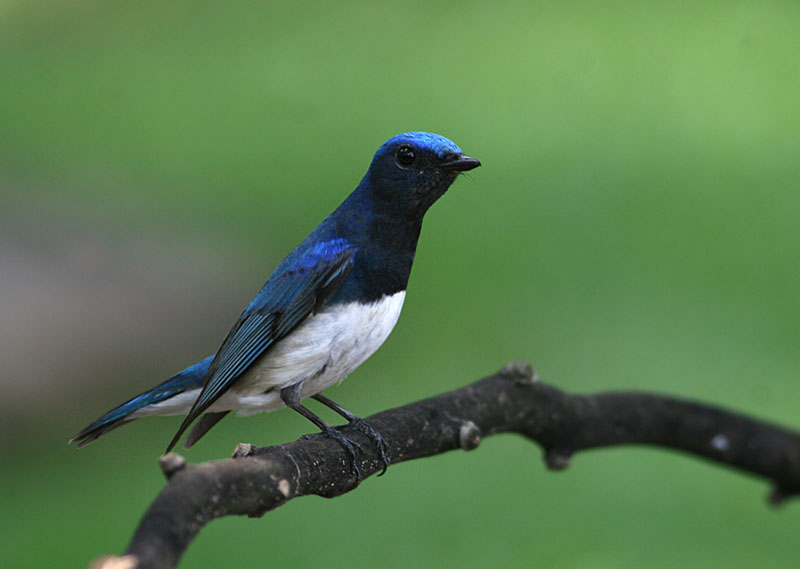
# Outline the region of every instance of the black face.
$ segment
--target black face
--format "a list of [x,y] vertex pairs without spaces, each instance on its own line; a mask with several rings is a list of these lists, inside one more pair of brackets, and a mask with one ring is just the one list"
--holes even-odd
[[432,145],[431,142],[438,142],[437,138],[417,141],[412,138],[403,139],[402,134],[399,140],[392,139],[378,151],[368,174],[374,196],[383,202],[395,212],[421,218],[425,212],[448,188],[461,172],[481,166],[479,162],[462,154],[456,146],[442,138],[448,144]]

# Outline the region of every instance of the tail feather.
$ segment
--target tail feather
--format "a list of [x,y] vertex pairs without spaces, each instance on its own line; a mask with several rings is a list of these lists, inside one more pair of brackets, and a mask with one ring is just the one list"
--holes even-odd
[[135,419],[131,415],[147,406],[162,402],[188,390],[202,388],[203,380],[214,356],[209,357],[187,368],[155,387],[133,398],[108,412],[87,426],[69,440],[69,443],[77,442],[79,447],[85,446],[104,434]]
[[[76,443],[79,448],[87,445],[95,440],[102,435],[116,428],[134,420],[135,419],[120,419],[98,426],[93,429],[86,428],[77,435],[71,438],[68,443],[78,442]],[[93,423],[90,427],[95,424]]]
[[226,415],[229,411],[224,411],[220,412],[207,412],[201,416],[192,428],[184,443],[184,448],[188,449],[192,446]]

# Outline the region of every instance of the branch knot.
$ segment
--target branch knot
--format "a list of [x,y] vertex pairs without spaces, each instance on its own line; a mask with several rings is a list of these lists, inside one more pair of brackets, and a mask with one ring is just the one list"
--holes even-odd
[[186,467],[186,461],[184,457],[176,453],[168,453],[161,456],[159,460],[159,465],[165,477],[169,480],[178,472],[182,470]]
[[472,420],[467,420],[462,423],[459,432],[459,445],[463,450],[468,451],[476,449],[482,441],[482,433],[479,427]]
[[536,383],[539,379],[537,373],[530,363],[522,360],[515,360],[508,363],[502,371],[503,374],[519,385],[530,385]]

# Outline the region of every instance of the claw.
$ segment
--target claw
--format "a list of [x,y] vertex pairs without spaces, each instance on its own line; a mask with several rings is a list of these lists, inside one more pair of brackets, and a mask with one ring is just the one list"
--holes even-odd
[[369,436],[374,442],[382,462],[382,469],[378,475],[381,476],[386,472],[388,467],[387,446],[385,441],[378,431],[373,428],[369,423],[358,417],[357,417],[351,421],[350,420],[349,426]]
[[361,471],[358,465],[357,456],[355,450],[363,451],[362,447],[355,441],[349,438],[340,431],[333,427],[328,426],[319,433],[304,435],[301,438],[305,440],[321,437],[331,438],[337,442],[346,450],[350,457],[351,463],[351,467],[356,474],[359,481],[363,479]]
[[311,396],[349,421],[349,425],[338,428],[341,429],[350,427],[363,433],[370,437],[375,444],[383,464],[383,467],[378,476],[383,475],[386,471],[388,466],[387,447],[381,434],[365,421],[320,393]]

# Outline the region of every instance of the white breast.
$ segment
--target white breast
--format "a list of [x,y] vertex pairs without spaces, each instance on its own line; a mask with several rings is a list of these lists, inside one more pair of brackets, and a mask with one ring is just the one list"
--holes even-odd
[[[286,337],[270,348],[266,355],[259,360],[225,393],[210,407],[208,411],[240,410],[240,414],[249,414],[261,411],[269,411],[284,405],[279,396],[280,388],[303,382],[301,398],[309,397],[342,380],[380,347],[395,326],[403,304],[405,292],[401,291],[372,303],[356,303],[341,304],[310,316]],[[136,411],[135,416],[154,414],[187,414],[201,390],[195,389],[178,395],[160,403]]]
[[310,316],[286,337],[279,342],[238,380],[234,386],[211,407],[212,411],[240,409],[243,414],[274,409],[283,405],[279,397],[279,390],[302,381],[301,398],[309,397],[342,380],[362,363],[382,345],[396,324],[402,308],[406,292],[402,291],[374,302],[365,304],[356,302],[338,305]]

